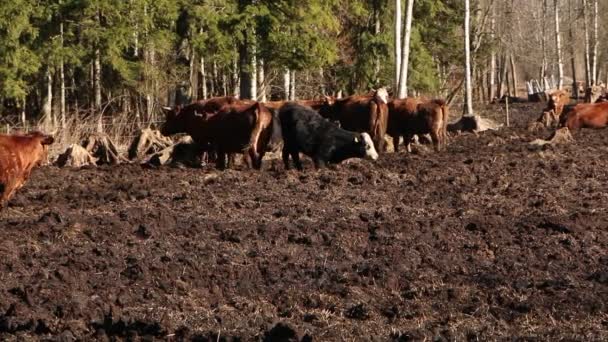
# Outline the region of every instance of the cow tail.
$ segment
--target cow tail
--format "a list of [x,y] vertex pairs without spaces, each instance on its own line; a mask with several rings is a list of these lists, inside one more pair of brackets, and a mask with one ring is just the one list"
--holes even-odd
[[260,103],[256,102],[254,105],[255,124],[250,138],[249,146],[249,150],[252,158],[255,164],[260,155],[260,151],[258,151],[258,144],[262,132],[264,127],[264,123],[262,121],[262,113],[263,109]]

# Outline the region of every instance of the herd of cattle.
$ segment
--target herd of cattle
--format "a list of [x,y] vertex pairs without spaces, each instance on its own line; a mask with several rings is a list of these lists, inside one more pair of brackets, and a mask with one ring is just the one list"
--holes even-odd
[[[448,107],[445,101],[437,99],[413,98],[389,100],[387,89],[381,88],[371,93],[339,99],[328,97],[318,100],[257,102],[250,100],[241,100],[234,97],[218,97],[195,102],[182,107],[166,108],[166,120],[161,128],[161,134],[168,136],[180,133],[189,134],[205,154],[215,157],[217,167],[222,169],[228,166],[234,155],[242,153],[249,168],[261,169],[264,154],[283,140],[282,155],[285,168],[289,170],[291,157],[297,169],[301,170],[300,153],[310,156],[318,169],[329,163],[338,163],[349,158],[368,158],[374,160],[386,149],[384,135],[392,136],[395,152],[399,149],[400,137],[408,148],[414,135],[430,135],[434,148],[438,151],[445,148],[447,141]],[[53,137],[37,132],[21,135],[0,135],[0,209],[4,206],[10,198],[24,183],[33,168],[45,160],[48,145],[53,143]],[[590,103],[569,105],[570,97],[567,92],[559,90],[550,94],[547,108],[537,121],[547,126],[566,127],[573,131],[584,127],[601,128],[608,126],[608,102]]]
[[284,141],[282,154],[285,165],[289,169],[289,156],[293,158],[297,168],[302,169],[297,155],[301,152],[311,157],[317,167],[355,157],[377,158],[377,154],[385,151],[385,135],[392,136],[396,151],[401,137],[408,147],[413,135],[429,134],[436,149],[442,149],[447,141],[448,108],[444,101],[421,99],[390,100],[386,88],[380,88],[372,93],[340,99],[329,97],[317,100],[257,102],[229,97],[219,97],[193,103],[182,107],[166,108],[166,120],[160,131],[164,135],[185,133],[208,152],[215,153],[218,168],[226,168],[226,157],[231,154],[243,153],[247,164],[251,167],[259,169],[265,152],[269,150],[269,146],[281,139]]

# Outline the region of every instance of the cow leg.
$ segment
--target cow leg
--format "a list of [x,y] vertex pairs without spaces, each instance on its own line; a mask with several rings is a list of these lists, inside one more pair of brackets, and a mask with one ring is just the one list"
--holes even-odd
[[439,152],[441,148],[441,134],[439,131],[435,130],[431,133],[431,136],[434,148],[436,152]]
[[216,160],[216,167],[221,170],[225,170],[226,168],[226,153],[223,151],[219,150],[217,151]]
[[412,152],[411,147],[411,142],[413,138],[413,135],[411,135],[407,134],[403,136],[404,142],[404,144],[406,147],[407,152],[410,153]]
[[316,169],[320,169],[325,168],[326,164],[321,158],[315,158],[313,161]]
[[299,152],[297,151],[291,151],[290,153],[295,165],[298,170],[302,171],[303,169],[299,156]]
[[282,149],[282,157],[285,169],[285,170],[289,170],[290,169],[290,165],[289,160],[290,153],[285,144],[284,145]]
[[392,136],[393,142],[394,152],[397,153],[399,149],[400,135],[394,135],[396,136]]

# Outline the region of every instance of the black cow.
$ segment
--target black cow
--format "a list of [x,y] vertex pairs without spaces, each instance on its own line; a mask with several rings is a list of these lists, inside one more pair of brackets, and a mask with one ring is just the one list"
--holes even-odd
[[282,155],[286,170],[290,168],[289,161],[289,156],[291,156],[298,170],[302,170],[302,165],[299,158],[300,151],[312,158],[316,168],[322,168],[328,163],[338,163],[344,160],[355,157],[375,160],[379,157],[369,133],[355,133],[340,128],[335,124],[329,121],[310,108],[294,103],[288,103],[281,108],[279,116],[284,143]]

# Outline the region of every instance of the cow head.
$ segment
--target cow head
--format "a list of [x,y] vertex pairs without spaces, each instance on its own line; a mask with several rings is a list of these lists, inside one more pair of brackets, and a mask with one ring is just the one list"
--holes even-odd
[[374,146],[371,136],[365,132],[360,135],[355,136],[355,143],[359,148],[365,158],[373,160],[377,160],[379,156]]
[[389,95],[387,89],[383,87],[376,90],[376,92],[374,94],[375,99],[378,101],[383,103],[388,104],[389,99]]
[[179,105],[174,108],[168,107],[163,107],[163,111],[165,112],[165,123],[161,127],[160,132],[165,136],[169,136],[175,134],[184,132],[185,128],[185,123],[180,113],[182,109]]
[[32,145],[32,150],[30,154],[31,162],[34,165],[39,165],[45,163],[47,159],[48,151],[48,145],[54,144],[54,140],[53,136],[44,134],[44,133],[38,131],[34,131],[27,134],[26,136],[31,139]]

